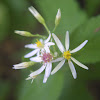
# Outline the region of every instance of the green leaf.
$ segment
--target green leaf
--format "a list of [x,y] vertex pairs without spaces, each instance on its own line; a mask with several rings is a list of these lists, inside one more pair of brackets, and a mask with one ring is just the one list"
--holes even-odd
[[9,19],[9,15],[8,10],[6,6],[4,4],[0,3],[0,42],[3,41],[8,33]]
[[[100,79],[100,73],[99,75],[100,71],[100,63],[95,63],[97,64],[89,64],[88,66],[90,67],[88,71],[87,71],[83,69],[78,66],[75,65],[75,66],[77,73],[77,79],[74,80],[72,76],[69,68],[68,67],[66,72],[66,70],[64,70],[66,74],[65,73],[65,78],[64,87],[62,91],[62,93],[59,99],[59,100],[63,99],[61,100],[67,100],[64,98],[67,98],[69,100],[74,100],[72,99],[79,100],[94,100],[93,97],[94,99],[93,95],[94,93],[94,97],[95,96],[94,92],[93,94],[90,93],[94,91],[92,90],[91,92],[89,88],[91,84],[91,80],[93,83],[98,83],[95,81]],[[66,67],[65,65],[64,67]],[[95,85],[96,87],[96,84]]]
[[81,80],[75,79],[77,80],[72,79],[72,78],[67,80],[65,77],[66,80],[65,81],[64,87],[62,91],[61,98],[60,96],[59,100],[66,100],[66,98],[69,100],[93,100],[93,98],[88,91],[87,86],[88,88],[88,84],[85,84],[87,83]]
[[90,17],[94,15],[99,14],[100,2],[100,0],[86,0],[85,5],[85,6],[87,13]]
[[52,76],[48,78],[48,80],[44,85],[43,82],[43,75],[39,75],[33,82],[31,85],[31,81],[24,81],[19,88],[19,91],[18,96],[19,96],[18,100],[29,100],[27,99],[31,100],[35,99],[36,100],[56,100],[58,99],[62,89],[63,85],[63,82],[65,81],[62,81],[64,77],[63,73],[60,73],[56,74],[56,75],[52,77]]
[[84,63],[92,63],[99,62],[100,60],[100,45],[99,47],[100,39],[100,22],[99,24],[100,20],[100,16],[92,18],[90,20],[86,22],[78,28],[73,32],[70,38],[71,44],[70,42],[71,46],[70,48],[73,49],[82,43],[83,41],[88,40],[88,42],[84,48],[78,52],[73,55],[80,61]]
[[0,80],[0,100],[7,100],[8,96],[9,98],[9,93],[11,86],[10,82],[8,81],[6,81]]

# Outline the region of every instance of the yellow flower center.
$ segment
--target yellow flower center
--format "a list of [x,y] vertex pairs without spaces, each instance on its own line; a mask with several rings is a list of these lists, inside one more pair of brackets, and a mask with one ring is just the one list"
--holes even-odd
[[71,53],[68,51],[67,51],[63,53],[63,57],[67,59],[68,61],[71,57]]
[[43,48],[44,46],[38,39],[36,43],[38,48]]

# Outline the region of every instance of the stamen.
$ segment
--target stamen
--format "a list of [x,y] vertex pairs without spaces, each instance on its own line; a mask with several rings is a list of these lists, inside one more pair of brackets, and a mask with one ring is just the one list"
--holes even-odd
[[68,51],[67,51],[63,53],[63,57],[67,59],[67,60],[71,58],[71,53]]
[[43,48],[44,46],[38,39],[36,43],[38,48]]

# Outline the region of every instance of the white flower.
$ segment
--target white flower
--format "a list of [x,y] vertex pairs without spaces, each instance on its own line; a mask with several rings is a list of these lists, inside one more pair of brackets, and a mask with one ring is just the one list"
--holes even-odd
[[58,38],[53,32],[52,35],[59,49],[63,54],[63,57],[59,59],[61,59],[61,62],[55,67],[51,73],[51,75],[52,75],[58,71],[64,64],[66,59],[68,60],[68,63],[71,71],[74,78],[75,80],[77,76],[75,68],[72,62],[73,61],[74,62],[81,67],[85,69],[88,69],[88,67],[84,65],[71,56],[71,54],[76,52],[83,48],[88,41],[89,40],[85,40],[84,42],[74,49],[70,51],[69,48],[69,33],[67,30],[65,40],[65,49],[61,42]]
[[43,64],[41,68],[34,72],[33,72],[28,76],[33,77],[40,74],[41,73],[45,70],[45,73],[43,83],[46,83],[47,79],[49,76],[51,72],[52,66],[52,62],[51,61],[53,57],[50,53],[42,53],[44,54],[40,56],[42,57],[39,56],[30,58],[31,61],[38,62],[43,62]]
[[41,24],[44,24],[45,22],[43,18],[34,7],[33,8],[32,6],[28,8],[29,10],[34,16]]
[[38,75],[44,71],[45,69],[45,75],[44,76],[43,83],[47,83],[46,82],[51,73],[52,68],[52,64],[53,62],[57,62],[61,60],[60,58],[55,60],[53,60],[53,57],[50,53],[50,52],[45,53],[47,52],[42,52],[41,56],[34,57],[30,58],[31,61],[36,62],[42,62],[43,64],[41,68],[33,72],[29,75],[29,77],[33,77]]
[[28,62],[23,62],[18,64],[12,65],[14,66],[13,69],[23,69],[35,64],[35,62],[30,61]]
[[45,40],[43,41],[41,38],[40,41],[38,39],[37,42],[34,44],[29,44],[24,46],[27,48],[34,49],[34,50],[24,56],[26,58],[32,57],[32,56],[36,54],[39,55],[40,51],[44,51],[45,49],[46,52],[50,52],[49,47],[52,45],[56,45],[52,42],[49,42],[50,38],[51,38],[51,34],[49,34],[49,37]]

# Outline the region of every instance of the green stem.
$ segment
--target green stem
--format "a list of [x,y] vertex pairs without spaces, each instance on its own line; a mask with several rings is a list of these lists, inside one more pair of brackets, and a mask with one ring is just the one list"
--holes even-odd
[[48,33],[49,35],[50,33],[50,32],[46,24],[44,22],[43,26],[44,26]]
[[32,37],[35,37],[46,38],[46,37],[42,35],[36,34],[37,35],[32,35]]
[[53,30],[53,34],[56,29],[56,25]]

